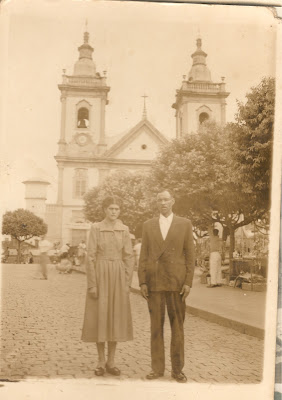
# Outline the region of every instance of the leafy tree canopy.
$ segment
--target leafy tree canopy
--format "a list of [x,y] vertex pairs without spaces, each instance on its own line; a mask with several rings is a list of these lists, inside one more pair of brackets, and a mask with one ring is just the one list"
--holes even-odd
[[21,255],[21,243],[33,237],[44,235],[46,234],[48,229],[47,226],[41,218],[37,216],[33,213],[27,210],[23,209],[18,209],[14,211],[8,211],[3,215],[2,228],[2,234],[6,235],[10,235],[18,241],[18,262],[20,261]]
[[262,79],[261,83],[255,87],[252,87],[250,91],[246,96],[247,100],[246,103],[238,102],[238,112],[236,116],[236,123],[232,124],[228,126],[231,141],[233,145],[233,157],[235,161],[235,167],[246,192],[253,192],[256,197],[257,208],[261,207],[261,210],[268,210],[270,205],[270,193],[271,171],[273,136],[274,117],[275,101],[275,79],[269,77]]
[[145,194],[145,177],[144,173],[133,173],[126,171],[118,171],[107,177],[102,184],[90,190],[85,196],[85,205],[84,212],[87,219],[92,222],[102,221],[104,217],[104,212],[102,208],[102,201],[108,196],[114,196],[120,200],[122,204],[120,219],[129,227],[130,231],[139,236],[142,224],[145,220],[151,217],[152,213],[147,206]]
[[47,233],[47,226],[41,218],[37,216],[33,213],[27,210],[23,209],[18,209],[14,211],[7,211],[3,216],[2,230],[2,234],[6,235],[10,235],[14,238],[20,242],[30,239],[35,236],[39,236],[43,235]]
[[212,214],[217,215],[216,219],[228,226],[237,225],[242,212],[246,219],[254,212],[251,201],[252,194],[243,193],[232,159],[232,149],[230,145],[228,133],[222,128],[212,122],[204,125],[199,133],[194,135],[187,135],[172,142],[165,147],[153,165],[150,178],[152,190],[160,190],[161,186],[173,190],[176,199],[175,210],[178,214],[189,217],[197,228],[205,230]]

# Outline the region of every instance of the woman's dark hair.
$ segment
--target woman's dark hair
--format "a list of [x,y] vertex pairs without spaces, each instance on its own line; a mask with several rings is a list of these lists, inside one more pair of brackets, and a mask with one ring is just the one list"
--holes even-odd
[[102,205],[103,210],[107,209],[110,205],[115,204],[119,206],[121,209],[122,204],[121,200],[117,197],[113,196],[109,196],[107,197],[103,200]]
[[219,230],[217,229],[213,229],[213,232],[214,236],[218,236],[219,232]]

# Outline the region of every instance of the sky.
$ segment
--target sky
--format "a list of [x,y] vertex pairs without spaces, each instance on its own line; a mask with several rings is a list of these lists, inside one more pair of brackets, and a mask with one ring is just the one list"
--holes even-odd
[[175,123],[174,110],[171,106],[175,99],[176,90],[180,88],[183,75],[188,75],[192,63],[191,54],[196,50],[196,39],[200,34],[203,50],[208,54],[207,64],[214,82],[219,82],[224,75],[227,91],[231,93],[227,99],[227,121],[233,121],[237,108],[237,99],[244,102],[246,93],[265,76],[275,76],[275,50],[276,22],[270,10],[262,7],[200,5],[129,2],[102,2],[59,0],[22,0],[7,2],[0,12],[0,79],[1,95],[0,103],[1,151],[1,180],[2,194],[1,206],[4,210],[24,207],[24,180],[38,175],[49,180],[48,202],[56,202],[57,167],[54,158],[60,133],[60,93],[57,86],[62,80],[62,68],[72,75],[74,64],[78,58],[78,48],[82,43],[87,18],[90,45],[95,48],[93,56],[98,72],[107,71],[107,83],[111,88],[109,95],[109,104],[106,109],[106,135],[115,135],[128,130],[140,121],[143,108],[143,93],[148,94],[147,105],[148,119],[168,138],[175,138]]

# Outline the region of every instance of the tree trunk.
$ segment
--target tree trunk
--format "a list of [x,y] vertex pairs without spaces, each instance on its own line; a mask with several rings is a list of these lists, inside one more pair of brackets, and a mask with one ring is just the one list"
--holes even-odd
[[17,263],[20,264],[21,256],[21,241],[18,241],[18,250],[17,259]]
[[229,249],[229,267],[230,275],[233,270],[233,263],[232,261],[233,257],[233,253],[235,249],[235,230],[233,226],[229,227],[230,242]]

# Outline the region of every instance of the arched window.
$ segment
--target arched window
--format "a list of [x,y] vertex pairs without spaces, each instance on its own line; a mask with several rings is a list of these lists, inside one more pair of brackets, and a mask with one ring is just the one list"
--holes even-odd
[[87,169],[79,168],[81,169],[76,169],[75,172],[73,184],[73,197],[76,198],[82,198],[87,191],[88,181],[88,171]]
[[208,113],[204,112],[202,112],[199,116],[199,121],[201,125],[203,122],[204,122],[209,119],[209,117]]
[[88,128],[89,124],[89,110],[85,107],[80,107],[77,114],[77,127],[80,128]]

